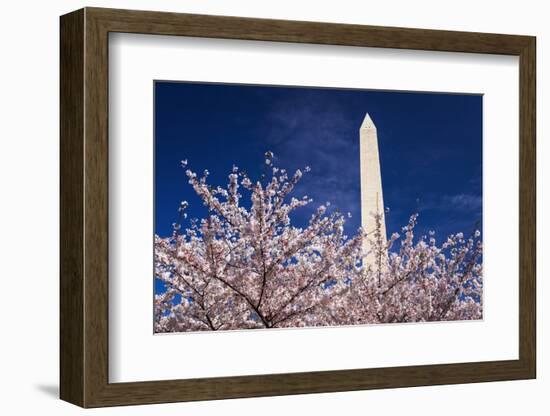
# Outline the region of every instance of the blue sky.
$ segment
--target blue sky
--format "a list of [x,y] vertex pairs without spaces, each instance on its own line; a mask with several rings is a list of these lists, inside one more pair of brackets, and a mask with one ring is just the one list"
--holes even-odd
[[210,184],[225,185],[233,163],[246,171],[251,178],[258,178],[263,171],[265,150],[275,152],[277,166],[291,170],[309,165],[312,172],[305,174],[295,196],[308,195],[314,199],[310,209],[304,209],[293,218],[296,224],[303,226],[317,205],[330,201],[333,207],[352,214],[346,225],[346,232],[351,236],[360,225],[359,128],[366,112],[370,114],[377,127],[385,204],[390,210],[386,217],[388,235],[404,226],[412,213],[420,213],[418,231],[435,230],[439,242],[451,233],[462,231],[468,234],[482,218],[482,96],[434,93],[418,93],[364,90],[167,82],[155,82],[155,232],[163,237],[171,234],[171,224],[177,219],[179,202],[186,199],[190,205],[188,212],[190,217],[203,217],[206,211],[188,183],[179,161],[187,158],[190,168],[200,174],[205,169],[210,170]]

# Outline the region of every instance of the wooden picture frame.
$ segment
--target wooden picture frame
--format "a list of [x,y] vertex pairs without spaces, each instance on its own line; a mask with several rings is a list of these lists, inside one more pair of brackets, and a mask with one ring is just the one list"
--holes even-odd
[[[61,150],[60,335],[60,395],[62,399],[83,407],[92,407],[343,391],[536,378],[536,278],[535,274],[536,224],[535,67],[536,39],[529,36],[505,35],[321,23],[92,8],[86,8],[62,16],[60,21],[61,111],[60,129]],[[109,383],[108,372],[108,51],[108,36],[111,32],[288,42],[509,55],[519,56],[520,181],[519,190],[520,199],[519,306],[519,359],[515,360],[281,374],[123,383]]]

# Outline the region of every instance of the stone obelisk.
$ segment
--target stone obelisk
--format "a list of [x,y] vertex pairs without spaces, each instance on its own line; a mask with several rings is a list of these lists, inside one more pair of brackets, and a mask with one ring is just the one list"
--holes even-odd
[[[361,186],[361,211],[362,227],[368,234],[371,239],[375,240],[376,221],[374,215],[377,214],[381,215],[381,237],[384,244],[387,240],[381,176],[377,132],[376,127],[368,113],[367,113],[360,128],[360,164]],[[371,252],[369,240],[365,239],[363,246],[364,253],[368,253],[363,260],[374,267],[377,263],[376,256]]]

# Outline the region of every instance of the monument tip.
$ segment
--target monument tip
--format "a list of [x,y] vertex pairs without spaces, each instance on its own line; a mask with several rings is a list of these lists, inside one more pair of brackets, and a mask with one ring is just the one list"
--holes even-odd
[[368,113],[367,112],[361,126],[361,129],[376,129],[376,127],[373,121]]

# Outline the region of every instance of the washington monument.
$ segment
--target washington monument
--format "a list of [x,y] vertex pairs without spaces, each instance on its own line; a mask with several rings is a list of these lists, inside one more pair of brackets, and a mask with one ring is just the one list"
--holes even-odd
[[[362,227],[367,233],[371,239],[374,239],[374,232],[376,229],[376,221],[373,214],[381,214],[381,232],[382,242],[385,244],[387,240],[381,174],[377,134],[377,130],[375,125],[368,113],[367,113],[360,128],[360,164],[361,186],[361,213]],[[374,253],[369,253],[365,258],[366,263],[374,266],[376,262]],[[366,239],[363,244],[363,249],[365,253],[370,252],[370,244]]]

